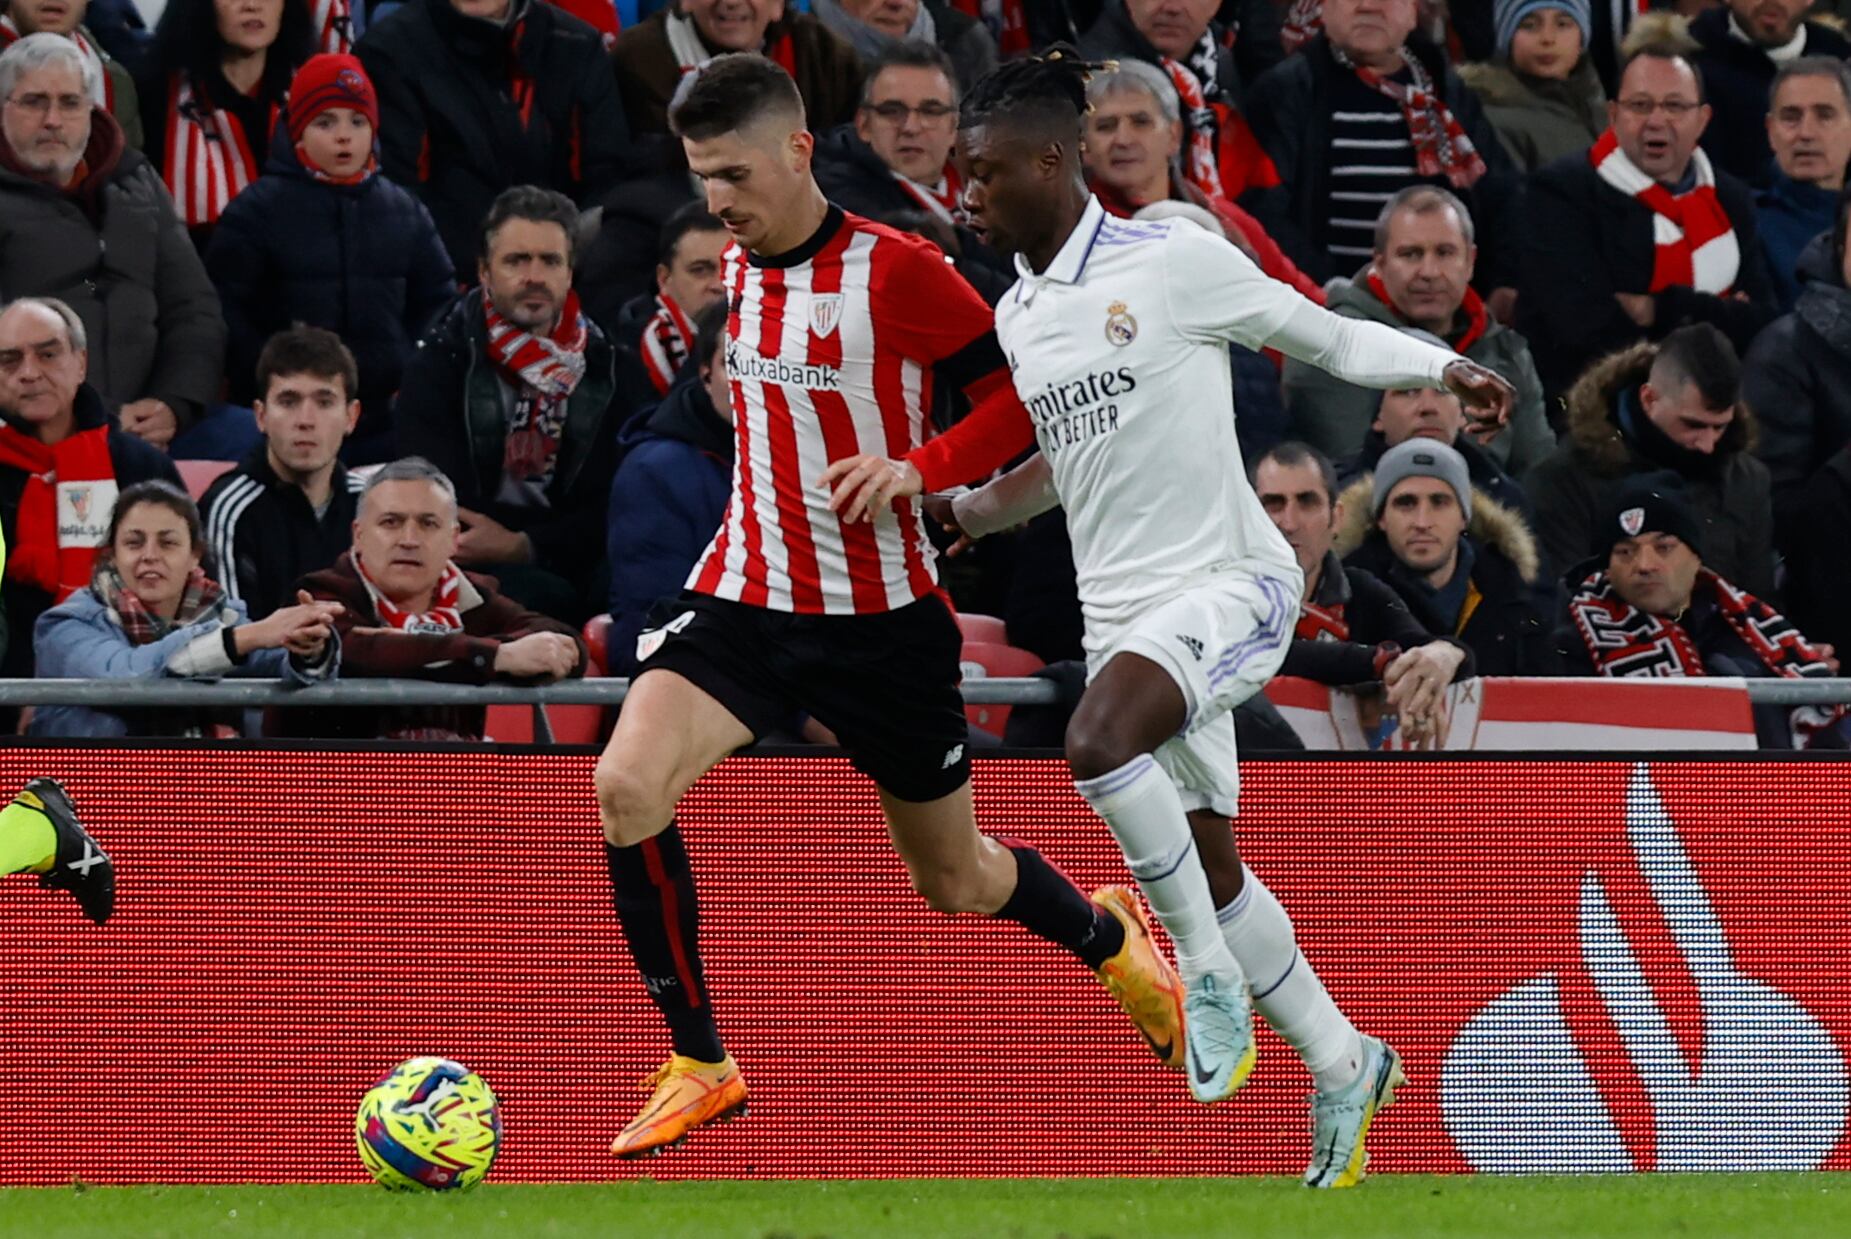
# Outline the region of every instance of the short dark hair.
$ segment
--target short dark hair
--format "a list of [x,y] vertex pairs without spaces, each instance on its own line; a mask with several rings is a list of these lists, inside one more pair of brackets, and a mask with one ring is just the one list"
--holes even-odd
[[290,327],[271,336],[260,353],[256,369],[256,394],[258,399],[267,399],[272,379],[282,375],[304,374],[341,381],[344,398],[350,401],[357,398],[358,380],[357,364],[351,352],[338,335],[331,331],[297,322]]
[[483,221],[480,237],[480,256],[485,263],[489,256],[494,236],[510,220],[519,219],[531,222],[558,224],[563,230],[567,241],[567,260],[569,265],[575,265],[581,224],[579,211],[571,200],[559,192],[533,185],[517,185],[502,191],[492,203]]
[[1381,209],[1375,222],[1373,247],[1377,254],[1386,254],[1393,219],[1399,212],[1406,211],[1418,216],[1430,214],[1446,209],[1452,210],[1457,218],[1468,246],[1475,245],[1475,225],[1469,210],[1459,197],[1446,188],[1427,184],[1406,187],[1396,192]]
[[1656,382],[1662,374],[1664,384],[1694,384],[1706,409],[1717,411],[1733,409],[1739,399],[1741,371],[1739,357],[1729,338],[1711,323],[1696,323],[1673,330],[1658,344],[1650,373]]
[[134,484],[120,491],[112,511],[102,547],[102,554],[113,559],[113,546],[121,523],[129,512],[142,503],[166,508],[182,518],[188,529],[191,547],[204,551],[202,522],[198,507],[186,492],[168,481],[155,479]]
[[1615,78],[1615,97],[1617,101],[1618,87],[1633,64],[1642,59],[1651,59],[1682,64],[1691,74],[1696,83],[1697,103],[1707,103],[1706,89],[1703,76],[1692,60],[1692,47],[1667,41],[1650,41],[1630,50],[1626,55]]
[[702,202],[694,201],[684,205],[673,213],[663,226],[659,239],[658,263],[663,266],[672,266],[681,242],[689,233],[725,231],[725,226],[718,217],[710,213]]
[[1309,465],[1314,468],[1326,493],[1327,503],[1334,504],[1339,486],[1335,467],[1330,457],[1315,447],[1302,441],[1286,440],[1271,447],[1254,461],[1250,471],[1250,479],[1257,483],[1258,468],[1269,461],[1287,469]]
[[1106,66],[1086,61],[1073,47],[1056,43],[1041,55],[1004,62],[972,86],[962,102],[959,123],[961,130],[986,126],[1000,120],[1065,136],[1071,131],[1073,141],[1077,142],[1081,118],[1088,108],[1087,84],[1092,74]]
[[698,365],[707,363],[726,340],[730,312],[729,307],[724,300],[707,305],[695,316],[693,324],[695,332],[694,353]]
[[715,57],[704,66],[684,76],[667,111],[670,128],[675,137],[703,141],[736,131],[774,113],[787,114],[802,128],[806,122],[804,103],[791,74],[773,61],[757,53],[732,53]]
[[1780,65],[1770,85],[1768,97],[1768,107],[1771,113],[1780,90],[1787,81],[1799,77],[1819,77],[1831,79],[1838,85],[1847,107],[1851,110],[1851,65],[1834,56],[1810,55],[1799,57]]
[[948,55],[937,45],[923,40],[907,39],[886,47],[868,64],[860,99],[860,106],[864,108],[869,105],[874,85],[879,75],[889,68],[914,68],[936,70],[945,76],[950,86],[953,105],[959,101],[960,85],[956,71]]

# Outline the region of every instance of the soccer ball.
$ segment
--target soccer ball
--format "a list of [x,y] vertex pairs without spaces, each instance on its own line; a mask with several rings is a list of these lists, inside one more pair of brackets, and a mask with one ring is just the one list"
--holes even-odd
[[394,1190],[444,1190],[473,1186],[486,1176],[497,1153],[501,1128],[497,1101],[486,1080],[459,1063],[433,1056],[408,1059],[375,1084],[363,1097],[356,1119],[356,1141],[363,1164],[379,1183]]

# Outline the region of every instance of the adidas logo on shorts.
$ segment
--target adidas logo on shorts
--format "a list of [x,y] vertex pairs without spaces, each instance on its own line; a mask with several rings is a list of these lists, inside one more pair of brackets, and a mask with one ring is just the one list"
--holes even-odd
[[1204,643],[1200,640],[1184,634],[1176,634],[1177,639],[1190,651],[1197,662],[1201,661],[1204,653]]

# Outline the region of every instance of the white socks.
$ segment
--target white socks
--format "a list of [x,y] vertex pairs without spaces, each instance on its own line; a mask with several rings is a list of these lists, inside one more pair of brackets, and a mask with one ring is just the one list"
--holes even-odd
[[1336,1005],[1298,948],[1292,923],[1276,897],[1243,864],[1243,887],[1234,902],[1216,913],[1227,945],[1249,978],[1254,1006],[1277,1034],[1300,1053],[1320,1092],[1336,1093],[1354,1082],[1362,1068],[1361,1035]]
[[1174,783],[1151,756],[1143,754],[1119,768],[1091,780],[1076,781],[1076,788],[1109,825],[1149,905],[1175,944],[1180,969],[1186,984],[1203,975],[1213,975],[1231,984],[1241,983],[1242,973],[1217,920],[1205,872],[1196,853],[1191,827]]

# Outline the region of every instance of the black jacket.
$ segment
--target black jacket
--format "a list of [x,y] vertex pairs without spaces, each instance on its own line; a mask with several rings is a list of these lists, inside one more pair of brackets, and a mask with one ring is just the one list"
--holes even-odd
[[1789,506],[1790,528],[1782,546],[1786,559],[1784,612],[1810,639],[1835,645],[1843,658],[1851,649],[1851,572],[1846,571],[1846,531],[1851,529],[1851,445],[1846,445],[1828,458],[1797,491]]
[[1525,197],[1520,265],[1522,276],[1517,328],[1527,338],[1547,394],[1561,397],[1593,361],[1645,338],[1658,339],[1684,324],[1709,321],[1729,336],[1739,351],[1746,351],[1758,331],[1773,317],[1776,296],[1757,237],[1755,204],[1748,188],[1726,172],[1717,171],[1716,193],[1733,226],[1742,258],[1734,289],[1748,298],[1721,297],[1678,286],[1656,294],[1656,318],[1650,330],[1639,327],[1621,308],[1616,292],[1643,293],[1649,288],[1655,258],[1654,213],[1640,202],[1601,181],[1584,152],[1557,161],[1534,172]]
[[[510,185],[533,184],[558,190],[586,206],[596,203],[617,186],[629,159],[629,131],[599,34],[591,27],[541,0],[515,0],[517,19],[507,28],[461,15],[447,0],[409,0],[368,28],[356,51],[379,94],[381,167],[387,175],[418,194],[433,217],[456,270],[475,271],[481,222],[495,197]],[[525,117],[509,93],[511,67],[532,83],[531,105]]]
[[199,502],[208,550],[215,566],[215,576],[231,598],[244,600],[251,620],[260,620],[278,608],[294,604],[297,580],[305,575],[328,568],[353,544],[352,527],[363,482],[336,463],[328,508],[319,518],[301,489],[280,479],[270,464],[267,443],[261,443],[236,468],[216,478]]
[[1755,454],[1767,465],[1771,480],[1777,543],[1784,549],[1797,529],[1796,518],[1806,480],[1851,441],[1851,291],[1845,287],[1829,233],[1810,244],[1797,264],[1803,287],[1794,311],[1776,320],[1757,337],[1744,361],[1741,392],[1743,402],[1752,409],[1761,431]]
[[1536,530],[1551,562],[1560,570],[1590,555],[1593,524],[1626,478],[1669,470],[1678,473],[1694,510],[1703,523],[1702,554],[1705,564],[1749,593],[1771,599],[1774,584],[1773,525],[1768,469],[1750,453],[1758,430],[1754,410],[1742,406],[1710,456],[1682,450],[1654,427],[1641,409],[1622,420],[1619,412],[1621,399],[1636,400],[1636,389],[1649,375],[1655,348],[1643,344],[1600,360],[1569,393],[1564,433],[1555,451],[1521,479],[1536,511]]
[[411,192],[378,174],[355,186],[321,183],[303,168],[286,134],[278,134],[265,175],[234,199],[221,217],[205,255],[207,270],[219,292],[228,328],[227,376],[230,399],[242,405],[252,403],[257,358],[270,336],[298,322],[331,330],[341,337],[358,363],[362,417],[353,437],[362,439],[390,432],[389,407],[415,343],[456,293],[454,271],[429,213]]
[[[1231,102],[1239,102],[1239,85],[1250,85],[1285,57],[1280,35],[1282,6],[1271,0],[1223,0],[1210,29],[1223,43],[1232,42],[1232,56],[1221,58],[1237,88]],[[1079,48],[1088,55],[1131,56],[1156,64],[1158,54],[1131,24],[1125,12],[1123,0],[1064,0],[1064,7],[1079,38]],[[1034,4],[1027,5],[1031,34],[1036,28]],[[1073,33],[1063,33],[1059,37],[1073,42]],[[1113,30],[1129,30],[1131,37],[1127,38]]]
[[623,308],[638,297],[652,298],[657,290],[655,275],[659,257],[661,232],[669,217],[695,198],[691,178],[685,170],[628,179],[620,193],[611,196],[600,214],[597,233],[584,245],[575,266],[575,284],[585,313],[628,349],[635,341],[617,329]]
[[1370,571],[1399,595],[1420,627],[1437,636],[1456,636],[1474,653],[1476,674],[1483,676],[1546,676],[1560,673],[1554,630],[1560,595],[1554,582],[1543,573],[1534,538],[1521,519],[1480,492],[1473,495],[1473,513],[1466,534],[1474,553],[1469,580],[1481,597],[1461,629],[1435,612],[1425,583],[1401,565],[1372,519],[1373,477],[1349,486],[1341,497],[1347,513],[1335,545],[1345,565]]
[[[98,393],[87,382],[79,387],[74,400],[75,432],[108,425],[107,443],[116,484],[119,490],[144,481],[160,480],[184,487],[172,461],[164,452],[116,427],[111,420]],[[40,614],[52,604],[51,595],[36,586],[21,582],[8,575],[0,587],[0,608],[5,623],[0,632],[10,629],[19,638],[6,642],[0,672],[11,678],[32,678],[35,662],[31,637]],[[9,546],[18,546],[18,510],[29,475],[19,469],[0,465],[0,530]]]
[[[1727,7],[1716,7],[1697,15],[1689,24],[1689,34],[1701,46],[1693,61],[1702,75],[1705,95],[1714,113],[1700,140],[1717,167],[1758,188],[1769,184],[1775,167],[1766,129],[1770,89],[1779,66],[1760,48],[1730,35],[1731,13]],[[1832,28],[1811,21],[1804,23],[1806,34],[1804,55],[1843,59],[1851,55],[1851,42]]]
[[547,509],[512,507],[499,502],[512,393],[487,355],[482,293],[474,289],[462,294],[422,342],[407,366],[394,415],[402,453],[426,456],[454,482],[460,506],[485,514],[532,540],[536,563],[586,589],[603,561],[608,495],[615,470],[617,429],[633,395],[620,384],[617,351],[601,328],[591,322],[586,347],[586,373],[570,396]]
[[1302,677],[1329,686],[1353,686],[1379,682],[1375,666],[1378,649],[1389,642],[1406,651],[1441,639],[1460,648],[1466,654],[1454,680],[1469,678],[1476,672],[1471,646],[1452,636],[1436,637],[1417,621],[1399,595],[1368,570],[1344,565],[1333,550],[1326,553],[1313,603],[1328,612],[1340,608],[1351,633],[1348,640],[1294,637],[1279,674]]
[[[1355,259],[1333,262],[1325,243],[1329,209],[1330,112],[1320,101],[1330,98],[1332,74],[1345,71],[1333,58],[1327,37],[1320,33],[1293,55],[1247,86],[1243,109],[1256,137],[1276,166],[1281,182],[1276,188],[1249,190],[1241,199],[1302,271],[1319,283],[1353,271]],[[1476,221],[1480,258],[1477,283],[1486,288],[1509,282],[1510,267],[1501,238],[1518,184],[1517,170],[1478,101],[1435,47],[1413,38],[1407,45],[1439,85],[1443,99],[1487,165],[1486,174],[1462,196]]]

